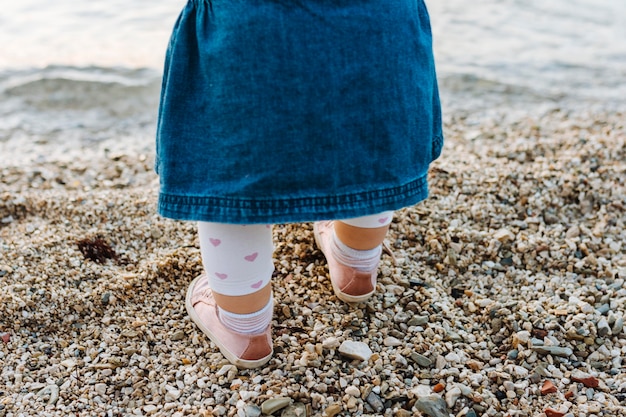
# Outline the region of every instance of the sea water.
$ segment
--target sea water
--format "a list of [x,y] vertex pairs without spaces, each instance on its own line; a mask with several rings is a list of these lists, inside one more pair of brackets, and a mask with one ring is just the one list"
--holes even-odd
[[[60,159],[106,152],[127,152],[152,153],[163,58],[170,33],[184,0],[110,0],[105,2],[89,0],[0,0],[0,166]],[[596,108],[605,111],[624,111],[626,106],[626,0],[428,0],[427,4],[431,15],[437,67],[445,115],[460,113],[490,118],[495,111],[512,114],[541,112],[551,108]]]

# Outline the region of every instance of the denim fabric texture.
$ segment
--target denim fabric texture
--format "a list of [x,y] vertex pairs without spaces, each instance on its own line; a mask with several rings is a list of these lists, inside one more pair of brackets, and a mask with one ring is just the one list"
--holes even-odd
[[158,120],[156,170],[160,178],[159,213],[174,219],[230,223],[281,223],[357,217],[413,205],[428,197],[427,176],[429,164],[439,156],[443,143],[440,104],[434,64],[429,17],[423,0],[191,0],[186,4],[175,25],[167,50]]

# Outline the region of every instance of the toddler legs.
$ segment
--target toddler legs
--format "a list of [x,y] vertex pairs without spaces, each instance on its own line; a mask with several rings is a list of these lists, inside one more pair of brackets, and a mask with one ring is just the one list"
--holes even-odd
[[[198,229],[200,247],[205,274],[193,281],[187,293],[186,305],[192,319],[209,338],[213,341],[228,360],[239,367],[250,368],[261,366],[269,361],[273,352],[270,327],[273,310],[271,279],[274,269],[272,257],[273,253],[272,230],[270,225],[239,225],[199,222]],[[375,215],[329,222],[317,222],[314,226],[316,239],[328,262],[332,285],[338,297],[347,302],[363,302],[375,292],[377,270],[380,259],[382,242],[389,227],[393,212],[383,212]]]

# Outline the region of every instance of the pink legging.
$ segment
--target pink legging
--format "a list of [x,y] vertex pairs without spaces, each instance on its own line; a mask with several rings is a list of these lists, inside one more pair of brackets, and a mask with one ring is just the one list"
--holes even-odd
[[[272,256],[273,252],[272,231],[272,225],[239,225],[204,222],[198,222],[198,231],[203,265],[208,276],[211,288],[217,293],[232,296],[239,296],[254,293],[267,285],[270,281],[274,268]],[[393,211],[387,211],[382,213],[349,219],[341,219],[343,223],[362,228],[376,228],[388,225],[392,221]]]

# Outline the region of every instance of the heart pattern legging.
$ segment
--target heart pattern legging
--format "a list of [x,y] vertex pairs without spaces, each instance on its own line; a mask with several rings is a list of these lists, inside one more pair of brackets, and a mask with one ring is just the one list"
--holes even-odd
[[[274,268],[273,257],[272,225],[261,224],[243,225],[203,222],[198,222],[198,231],[202,261],[212,290],[220,294],[234,296],[248,295],[257,291],[269,284]],[[349,219],[340,220],[350,225],[363,228],[375,228],[388,225],[392,221],[393,211],[387,211],[382,213]]]

